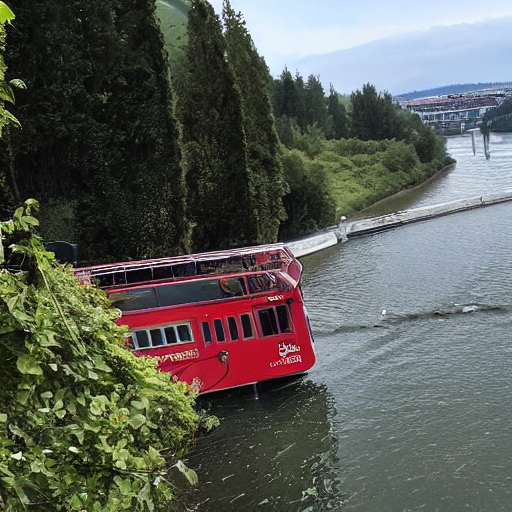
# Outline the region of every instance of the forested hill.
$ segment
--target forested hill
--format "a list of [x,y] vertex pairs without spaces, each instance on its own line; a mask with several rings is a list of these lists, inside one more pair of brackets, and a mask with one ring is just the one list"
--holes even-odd
[[500,82],[498,83],[478,83],[458,84],[454,84],[436,88],[410,92],[399,96],[405,100],[412,100],[417,98],[421,98],[433,96],[440,96],[452,94],[460,94],[484,89],[504,87],[512,87],[512,82]]
[[45,240],[65,240],[78,244],[80,261],[105,261],[147,258],[281,240],[311,232],[335,223],[340,212],[346,215],[400,189],[425,179],[445,163],[444,143],[415,117],[393,105],[392,98],[368,83],[351,95],[349,109],[334,88],[325,92],[319,77],[294,75],[285,69],[280,77],[273,80],[262,56],[258,54],[243,17],[226,2],[223,17],[217,16],[208,1],[152,0],[71,0],[57,6],[53,0],[9,0],[17,22],[7,28],[6,80],[22,79],[27,89],[16,91],[16,104],[8,107],[23,125],[20,131],[11,126],[0,142],[0,218],[7,218],[22,201],[32,196],[41,203],[41,232]]

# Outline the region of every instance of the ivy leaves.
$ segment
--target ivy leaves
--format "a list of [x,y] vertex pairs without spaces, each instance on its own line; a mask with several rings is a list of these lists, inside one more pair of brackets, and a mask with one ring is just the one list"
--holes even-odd
[[180,470],[191,483],[197,482],[197,475],[178,460],[190,445],[199,420],[193,408],[194,398],[184,383],[173,383],[169,375],[158,372],[152,360],[136,358],[124,348],[125,328],[115,325],[116,314],[103,291],[79,285],[71,269],[57,264],[32,231],[39,224],[33,214],[37,209],[37,202],[32,200],[16,211],[12,219],[0,224],[0,229],[13,255],[8,264],[0,265],[0,451],[0,509],[10,512],[26,510],[36,503],[40,512],[84,510],[96,512],[148,511],[167,510],[173,494],[167,473],[171,467]]
[[2,1],[0,1],[0,23],[4,24],[4,23],[12,21],[15,18],[14,14],[8,6]]

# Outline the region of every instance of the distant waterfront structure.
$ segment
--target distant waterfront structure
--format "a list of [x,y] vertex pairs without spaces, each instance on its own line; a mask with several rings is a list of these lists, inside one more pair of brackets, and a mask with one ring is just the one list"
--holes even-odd
[[404,108],[419,115],[423,123],[432,126],[437,132],[449,134],[463,133],[468,130],[476,128],[480,124],[485,113],[498,107],[507,98],[512,96],[512,86],[498,89],[487,89],[465,93],[426,97],[408,100],[397,98],[396,101]]

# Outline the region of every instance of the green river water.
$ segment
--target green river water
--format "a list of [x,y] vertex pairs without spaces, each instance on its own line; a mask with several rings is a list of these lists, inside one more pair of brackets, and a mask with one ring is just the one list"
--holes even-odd
[[[189,508],[201,511],[445,511],[512,511],[512,201],[410,225],[345,243],[304,258],[303,290],[314,333],[318,359],[313,369],[302,379],[284,388],[258,394],[232,394],[205,403],[221,420],[221,427],[201,440],[185,462],[199,473],[200,485],[182,498]],[[449,138],[448,149],[458,163],[452,171],[422,189],[378,207],[374,215],[512,188],[512,134],[491,134],[491,158],[486,161],[480,140],[474,156],[469,135]]]

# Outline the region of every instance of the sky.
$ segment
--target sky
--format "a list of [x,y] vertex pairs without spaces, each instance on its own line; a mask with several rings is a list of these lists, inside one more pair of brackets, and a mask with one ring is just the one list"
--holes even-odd
[[[307,2],[302,0],[230,0],[233,10],[241,12],[258,51],[264,58],[273,76],[279,75],[286,65],[293,73],[295,64],[305,57],[351,49],[388,38],[402,38],[406,46],[408,38],[426,32],[434,27],[450,27],[462,24],[474,24],[494,22],[500,18],[512,17],[512,0],[406,0],[312,0]],[[218,14],[222,12],[222,0],[209,0]]]

